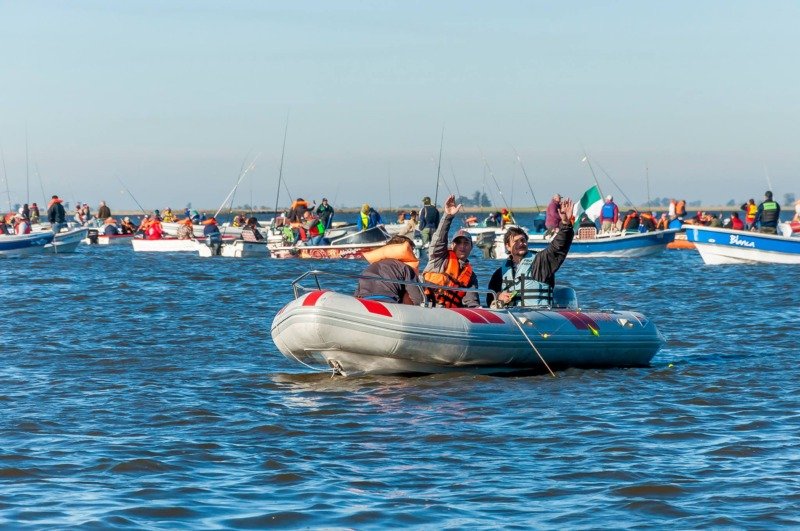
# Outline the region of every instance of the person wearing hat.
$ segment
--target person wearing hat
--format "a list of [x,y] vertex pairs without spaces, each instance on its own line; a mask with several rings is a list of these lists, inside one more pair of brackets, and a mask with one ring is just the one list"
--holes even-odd
[[335,212],[333,208],[329,203],[327,198],[322,198],[321,204],[317,207],[316,211],[316,215],[320,220],[323,224],[326,230],[330,228],[333,218]]
[[357,227],[359,231],[373,228],[383,224],[382,218],[378,212],[368,204],[364,203],[359,214],[358,219]]
[[499,294],[495,300],[493,293],[487,294],[487,305],[494,308],[510,306],[539,307],[551,306],[553,302],[553,292],[555,285],[555,274],[563,263],[569,251],[574,235],[574,231],[571,221],[573,203],[571,199],[567,198],[561,200],[559,212],[560,224],[548,247],[529,258],[528,235],[520,227],[510,227],[503,238],[508,257],[504,265],[496,270],[489,281],[488,289]]
[[428,247],[431,241],[432,235],[439,225],[440,221],[440,214],[435,205],[431,205],[431,198],[427,196],[422,199],[423,205],[419,213],[419,226],[423,247]]
[[136,224],[135,226],[129,217],[124,217],[121,223],[121,234],[125,235],[130,234],[135,234],[137,230]]
[[762,233],[773,234],[777,234],[777,226],[780,221],[780,206],[777,202],[773,200],[773,195],[771,191],[765,191],[765,200],[758,205],[756,214],[755,223],[758,227],[758,231]]
[[112,217],[108,217],[104,220],[103,235],[105,236],[118,235],[119,233],[118,229],[116,225],[116,219]]
[[13,226],[14,234],[20,235],[29,234],[31,233],[31,226],[30,222],[27,217],[20,212],[19,212],[14,215],[13,222]]
[[601,232],[609,232],[616,229],[619,219],[619,211],[618,206],[614,203],[612,195],[608,195],[602,208],[599,216],[599,220],[601,225]]
[[[469,261],[469,256],[474,246],[470,234],[462,230],[457,232],[448,246],[448,239],[450,227],[455,216],[461,209],[463,205],[455,203],[455,195],[450,195],[447,199],[444,206],[444,217],[431,238],[428,254],[429,260],[422,275],[425,282],[451,288],[478,288],[478,280]],[[440,289],[426,288],[426,295],[436,306],[451,307],[480,307],[478,292],[473,291],[460,291],[456,289]]]

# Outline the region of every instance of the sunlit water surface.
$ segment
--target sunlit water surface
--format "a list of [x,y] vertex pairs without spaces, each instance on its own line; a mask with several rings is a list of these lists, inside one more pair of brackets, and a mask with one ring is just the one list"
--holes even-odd
[[[581,306],[640,310],[654,320],[670,342],[647,369],[597,371],[575,370],[535,377],[448,376],[345,378],[313,373],[281,356],[270,339],[269,328],[276,311],[292,298],[290,281],[309,268],[356,273],[364,263],[212,259],[190,255],[133,253],[129,247],[81,247],[75,255],[0,261],[3,278],[0,301],[6,313],[0,338],[0,525],[178,528],[433,526],[615,527],[672,525],[676,527],[800,525],[800,371],[798,367],[798,269],[790,266],[704,266],[696,252],[671,251],[647,260],[568,260],[557,277],[577,290]],[[484,286],[498,262],[473,260]],[[350,283],[330,285],[350,292]]]

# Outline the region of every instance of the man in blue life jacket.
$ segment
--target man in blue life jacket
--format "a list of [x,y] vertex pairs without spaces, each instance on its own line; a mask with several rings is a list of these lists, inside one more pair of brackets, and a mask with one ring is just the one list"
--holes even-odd
[[777,226],[780,220],[780,206],[777,202],[773,200],[773,195],[771,191],[766,191],[764,201],[758,205],[755,221],[755,225],[759,227],[758,231],[762,233],[773,234],[777,234]]
[[601,228],[601,232],[609,232],[618,229],[619,213],[618,207],[613,200],[613,196],[608,195],[602,208],[599,217]]
[[574,235],[574,230],[570,221],[573,207],[572,199],[566,198],[561,201],[559,210],[560,224],[555,235],[546,249],[529,258],[528,235],[519,227],[509,227],[504,237],[505,248],[509,256],[504,265],[496,270],[489,282],[488,289],[498,293],[497,300],[491,292],[487,296],[487,305],[494,308],[510,306],[539,307],[547,307],[553,305],[553,292],[555,285],[555,274],[563,263],[569,251]]
[[432,204],[430,197],[427,196],[423,198],[423,205],[419,212],[419,227],[423,247],[427,247],[430,243],[433,232],[437,229],[440,221],[440,214],[436,206]]

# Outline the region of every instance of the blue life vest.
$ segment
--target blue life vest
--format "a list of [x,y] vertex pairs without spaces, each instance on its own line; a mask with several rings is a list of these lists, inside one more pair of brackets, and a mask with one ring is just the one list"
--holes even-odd
[[553,305],[553,289],[549,284],[538,281],[532,278],[532,266],[534,257],[526,257],[520,263],[514,271],[513,264],[509,267],[508,263],[502,267],[502,290],[509,292],[516,292],[516,295],[508,306],[538,307],[548,307]]
[[614,215],[614,211],[615,205],[612,203],[605,203],[602,208],[601,212],[604,219],[613,219]]

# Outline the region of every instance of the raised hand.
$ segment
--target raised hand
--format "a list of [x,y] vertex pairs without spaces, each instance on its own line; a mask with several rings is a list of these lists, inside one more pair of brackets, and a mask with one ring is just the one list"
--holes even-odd
[[461,204],[456,205],[455,200],[455,195],[451,194],[446,200],[444,206],[444,211],[446,215],[454,216],[456,214],[462,209],[463,205]]
[[560,204],[559,211],[562,223],[569,223],[573,212],[573,201],[569,198],[563,198]]

